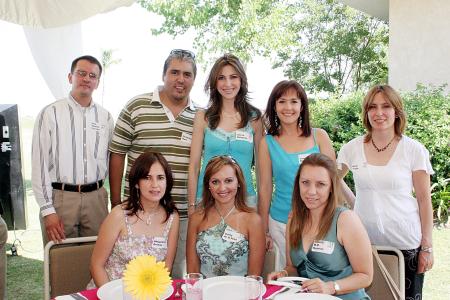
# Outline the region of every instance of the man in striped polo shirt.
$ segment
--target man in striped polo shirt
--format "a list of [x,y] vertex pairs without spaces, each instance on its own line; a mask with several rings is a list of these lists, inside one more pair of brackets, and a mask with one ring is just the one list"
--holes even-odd
[[180,214],[180,230],[177,249],[177,254],[173,265],[172,276],[176,278],[181,278],[185,271],[185,248],[187,225],[187,186],[188,170],[193,121],[195,109],[189,98],[189,94],[194,83],[196,74],[195,56],[191,51],[176,49],[171,51],[164,64],[163,73],[163,86],[159,86],[151,93],[142,94],[131,99],[122,111],[117,122],[109,149],[111,153],[110,168],[110,176],[111,202],[113,207],[121,203],[121,185],[126,155],[127,163],[124,199],[128,198],[128,174],[132,165],[139,155],[146,151],[161,152],[170,164],[174,179],[172,195]]
[[59,241],[68,237],[97,236],[100,225],[108,212],[108,196],[106,191],[103,187],[104,180],[108,173],[108,147],[114,126],[111,114],[92,100],[93,91],[98,87],[102,69],[100,62],[93,56],[83,56],[75,59],[72,63],[68,79],[72,87],[68,97],[57,101],[47,106],[39,113],[34,127],[32,151],[32,181],[34,196],[40,207],[44,246],[48,240]]

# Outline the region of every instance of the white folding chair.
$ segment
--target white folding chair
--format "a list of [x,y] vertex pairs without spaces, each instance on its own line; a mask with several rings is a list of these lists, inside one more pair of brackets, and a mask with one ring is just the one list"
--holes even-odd
[[90,237],[68,238],[57,244],[52,241],[48,242],[44,249],[44,296],[45,300],[61,295],[74,293],[85,289],[91,278],[89,267],[90,265],[90,260],[97,236]]

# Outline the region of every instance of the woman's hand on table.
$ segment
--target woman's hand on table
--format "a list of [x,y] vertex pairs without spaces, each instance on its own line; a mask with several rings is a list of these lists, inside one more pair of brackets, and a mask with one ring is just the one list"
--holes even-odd
[[304,289],[308,292],[319,293],[332,295],[335,294],[334,283],[331,281],[325,282],[318,278],[314,278],[314,279],[307,280],[303,282],[302,283],[302,288]]
[[269,273],[267,277],[267,281],[274,280],[278,280],[276,279],[284,277],[288,276],[288,272],[287,271],[283,269],[284,270]]

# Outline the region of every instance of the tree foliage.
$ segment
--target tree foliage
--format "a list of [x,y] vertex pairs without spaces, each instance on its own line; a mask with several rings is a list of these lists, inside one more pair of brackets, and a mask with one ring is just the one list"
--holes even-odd
[[201,60],[226,52],[232,52],[245,61],[251,61],[253,56],[260,55],[269,58],[276,67],[282,67],[287,77],[301,81],[310,92],[325,92],[341,94],[351,90],[358,90],[374,83],[385,82],[387,78],[387,60],[386,56],[388,39],[388,26],[380,21],[363,14],[333,0],[231,0],[225,1],[203,0],[174,0],[170,1],[156,0],[139,0],[140,4],[148,10],[164,17],[161,27],[152,29],[154,34],[166,33],[175,36],[186,33],[190,28],[195,30],[194,46],[198,52],[198,56]]

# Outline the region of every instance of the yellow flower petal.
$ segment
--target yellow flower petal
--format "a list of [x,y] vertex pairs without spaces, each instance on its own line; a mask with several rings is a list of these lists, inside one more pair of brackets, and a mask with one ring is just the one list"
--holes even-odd
[[159,299],[163,294],[171,283],[172,282],[167,269],[165,266],[164,262],[157,262],[155,257],[148,255],[143,255],[137,257],[129,262],[124,273],[123,279],[125,291],[131,294],[136,300],[146,300],[150,299],[152,300]]

